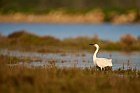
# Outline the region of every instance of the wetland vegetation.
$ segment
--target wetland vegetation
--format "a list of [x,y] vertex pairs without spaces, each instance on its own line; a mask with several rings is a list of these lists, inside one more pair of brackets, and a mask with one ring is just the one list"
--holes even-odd
[[[112,71],[101,71],[97,70],[93,67],[87,68],[80,68],[74,67],[64,68],[66,67],[60,68],[56,66],[55,65],[55,60],[51,60],[47,62],[50,63],[44,67],[27,67],[23,65],[11,65],[11,66],[8,64],[15,64],[19,62],[23,62],[27,63],[33,61],[41,61],[38,59],[33,59],[26,57],[18,57],[0,55],[0,92],[3,93],[37,93],[41,92],[42,93],[69,93],[73,92],[80,93],[91,93],[95,92],[100,93],[104,92],[105,93],[132,93],[136,92],[136,93],[140,92],[140,71],[136,69],[128,68],[130,69],[123,69],[119,68]],[[102,42],[102,49],[107,50],[121,50],[125,49],[125,51],[132,51],[136,50],[139,51],[140,49],[139,50],[140,43],[139,38],[134,38],[134,37],[130,35],[122,36],[122,38],[117,42],[108,41],[100,40],[97,36],[89,37],[85,37],[67,38],[63,40],[61,40],[51,36],[40,36],[24,31],[18,31],[20,32],[15,32],[10,34],[7,36],[0,35],[0,48],[3,49],[18,50],[23,51],[27,51],[46,52],[44,53],[52,52],[57,53],[55,52],[65,52],[67,49],[67,52],[73,52],[69,50],[71,49],[77,51],[81,50],[90,51],[88,44],[89,43],[93,42],[93,41],[97,43]],[[118,43],[119,44],[123,45],[123,47],[118,47]],[[64,53],[60,56],[66,56],[65,53]],[[127,49],[126,47],[127,45],[131,46]],[[85,56],[83,53],[81,56]],[[110,45],[111,43],[111,47],[109,47]]]
[[71,38],[73,37],[66,38],[62,40],[51,36],[41,36],[31,33],[30,33],[26,31],[22,30],[20,31],[14,32],[8,35],[9,36],[0,35],[0,48],[3,49],[18,50],[23,51],[27,51],[44,52],[63,52],[67,51],[71,52],[78,51],[92,51],[90,50],[94,47],[89,47],[88,43],[98,43],[101,47],[102,50],[113,51],[118,51],[116,50],[123,51],[128,51],[126,52],[135,51],[140,51],[140,38],[139,36],[136,38],[129,34],[123,35],[120,39],[119,41],[102,40],[96,35],[94,35],[91,37],[82,36],[76,37]]
[[[56,63],[67,63],[72,64],[76,62],[87,64],[86,62],[89,62],[89,66],[93,65],[90,60],[86,60],[87,54],[76,54],[77,52],[82,51],[90,52],[94,49],[87,44],[92,43],[98,43],[103,51],[122,51],[129,52],[140,51],[140,36],[134,37],[130,34],[123,35],[118,41],[102,40],[96,35],[89,37],[84,36],[72,37],[61,39],[51,36],[40,36],[29,32],[24,30],[20,30],[6,35],[0,34],[0,93],[64,93],[140,93],[140,70],[130,67],[130,59],[127,63],[123,64],[123,61],[118,62],[118,60],[114,61],[120,63],[121,63],[123,68],[116,68],[112,70],[103,71],[97,70],[94,66],[90,67],[86,67],[82,68],[73,66],[74,67],[60,67],[56,66]],[[140,23],[140,0],[82,0],[0,0],[0,22],[5,23],[5,22],[20,23],[45,23],[43,22],[50,23],[98,23],[109,22],[118,24],[123,23]],[[48,63],[44,66],[28,67],[29,64],[23,65],[27,63],[38,62],[42,62],[44,61]],[[139,64],[139,53],[134,53],[133,60],[137,64]],[[67,53],[75,53],[75,55],[72,54],[67,56]],[[22,56],[25,52],[30,52],[25,54],[28,56]],[[75,56],[76,60],[74,58],[73,61],[71,55]],[[59,55],[56,59],[54,54]],[[114,54],[121,56],[120,59],[124,56],[118,54]],[[53,57],[54,59],[48,59],[48,57]],[[77,61],[77,57],[79,57],[80,61]],[[41,53],[44,53],[48,55],[42,55]],[[5,50],[9,50],[4,54]],[[22,53],[17,52],[18,51],[22,51]],[[52,55],[48,53],[50,53],[55,53]],[[16,50],[17,54],[14,54]],[[36,54],[36,57],[32,56]],[[89,59],[90,54],[88,54]],[[134,63],[132,61],[132,66]],[[41,56],[42,59],[39,58]],[[43,59],[44,57],[47,59]]]
[[[114,69],[116,70],[102,71],[98,70],[93,67],[82,68],[74,67],[58,67],[54,64],[58,62],[54,60],[48,60],[48,64],[44,67],[37,66],[39,67],[28,67],[22,64],[16,65],[8,65],[11,64],[16,64],[20,62],[26,63],[38,61],[40,62],[40,59],[35,59],[28,57],[18,57],[2,55],[0,57],[0,92],[3,93],[25,93],[25,92],[29,93],[33,93],[33,92],[37,93],[41,92],[42,93],[69,93],[73,92],[80,93],[91,93],[95,92],[100,93],[104,92],[105,93],[131,93],[136,92],[136,93],[140,92],[140,71],[136,69],[131,67],[126,69],[122,68]],[[135,38],[129,34],[122,36],[120,40],[115,42],[111,41],[103,40],[99,39],[96,35],[92,37],[84,37],[66,38],[62,40],[59,39],[51,36],[39,36],[35,34],[27,32],[28,31],[17,31],[19,32],[14,32],[8,35],[9,36],[0,35],[0,49],[3,49],[24,51],[49,53],[52,52],[56,54],[59,52],[63,53],[60,55],[66,57],[65,51],[66,52],[79,52],[80,50],[85,51],[91,51],[92,47],[90,48],[88,44],[93,42],[101,44],[101,48],[104,50],[113,51],[121,50],[122,51],[139,51],[140,49],[140,41],[139,37]],[[81,54],[82,58],[83,57],[87,56],[85,54]],[[60,62],[65,63],[65,59],[63,62],[63,60]],[[82,63],[86,63],[85,59]],[[118,47],[118,45],[122,46],[123,47]]]
[[135,23],[140,22],[140,1],[138,0],[116,0],[105,0],[101,2],[102,1],[94,0],[72,0],[72,2],[68,0],[59,0],[59,2],[56,0],[50,1],[52,0],[31,0],[29,1],[27,0],[23,2],[23,0],[0,0],[0,22],[23,22],[32,23],[36,22],[43,23],[41,22],[52,23],[99,23],[108,22],[120,24],[121,23]]
[[3,93],[35,93],[40,93],[38,92],[45,93],[69,93],[73,92],[80,93],[94,93],[92,92],[100,93],[104,92],[105,93],[132,93],[136,93],[140,92],[140,87],[139,89],[140,83],[140,71],[133,69],[122,70],[120,69],[112,71],[101,71],[97,70],[94,68],[84,68],[86,69],[71,67],[73,68],[58,68],[55,66],[49,66],[45,68],[29,68],[22,66],[24,65],[12,66],[7,66],[4,62],[8,61],[7,59],[3,60],[2,61],[0,56],[0,92]]

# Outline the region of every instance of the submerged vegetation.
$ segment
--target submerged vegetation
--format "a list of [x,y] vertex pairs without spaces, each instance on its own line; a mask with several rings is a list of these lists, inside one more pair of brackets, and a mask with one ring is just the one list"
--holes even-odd
[[93,35],[93,37],[87,37],[81,36],[73,38],[66,38],[62,40],[59,39],[51,36],[39,36],[32,33],[30,33],[26,31],[17,31],[12,33],[7,36],[0,35],[0,48],[3,49],[17,50],[26,51],[44,52],[57,52],[74,51],[81,51],[79,50],[88,51],[92,51],[90,50],[94,47],[89,47],[88,43],[97,43],[101,46],[102,50],[113,51],[118,51],[116,50],[123,51],[140,51],[140,41],[139,37],[137,38],[134,37],[129,34],[123,35],[120,39],[120,40],[115,42],[106,40],[101,40],[97,35]]
[[3,64],[16,64],[20,62],[24,63],[25,62],[34,62],[43,61],[41,59],[37,58],[33,57],[35,58],[27,57],[17,57],[6,55],[0,55],[0,63]]

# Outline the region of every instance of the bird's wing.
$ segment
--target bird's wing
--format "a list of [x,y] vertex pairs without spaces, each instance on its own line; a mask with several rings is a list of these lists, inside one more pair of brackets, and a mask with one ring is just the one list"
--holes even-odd
[[108,66],[112,66],[112,59],[100,58],[96,58],[96,62],[98,66],[104,67]]

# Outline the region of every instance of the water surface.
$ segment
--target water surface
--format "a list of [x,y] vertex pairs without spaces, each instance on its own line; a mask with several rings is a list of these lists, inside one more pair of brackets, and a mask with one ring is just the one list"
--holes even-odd
[[[40,61],[26,63],[20,62],[17,64],[27,65],[25,66],[32,67],[45,66],[49,64],[49,61],[54,60],[56,64],[55,65],[59,67],[83,67],[81,68],[89,67],[93,67],[94,65],[92,59],[93,53],[86,52],[76,53],[44,53],[28,52],[12,51],[4,50],[0,50],[0,55],[5,55],[19,57],[28,57],[32,59],[39,59]],[[117,69],[125,67],[124,68],[124,69],[135,68],[140,69],[140,52],[135,52],[128,54],[120,52],[100,52],[98,55],[98,57],[112,58],[113,62],[113,69]]]
[[[106,23],[102,24],[38,24],[34,23],[30,24],[20,23],[0,23],[0,33],[6,35],[7,35],[15,31],[22,30],[26,30],[30,32],[34,33],[38,35],[49,35],[57,37],[61,39],[68,37],[85,36],[90,36],[97,35],[100,37],[98,38],[116,41],[123,35],[128,33],[136,37],[140,36],[140,24],[130,24],[118,25],[114,25]],[[54,59],[56,61],[56,65],[60,67],[69,67],[73,66],[82,67],[90,67],[94,66],[92,60],[92,55],[93,53],[84,52],[78,53],[64,53],[66,54],[59,53],[55,54],[51,53],[42,53],[24,52],[16,51],[0,50],[0,55],[6,55],[20,57],[25,56],[23,57],[38,58],[42,60],[39,62],[31,62],[26,65],[31,66],[43,66],[49,63],[47,62]],[[113,60],[113,69],[115,69],[123,66],[124,63],[125,68],[128,68],[128,64],[132,66],[131,67],[135,68],[135,67],[140,69],[140,52],[134,52],[130,54],[127,54],[119,52],[101,52],[97,55],[100,57],[105,57],[114,59]],[[23,63],[21,62],[20,62],[21,64]],[[111,58],[110,56],[111,54]]]
[[89,36],[98,35],[100,39],[111,40],[115,41],[119,40],[120,37],[125,34],[129,34],[128,33],[136,37],[139,36],[140,36],[140,24],[131,24],[115,25],[107,23],[99,24],[38,24],[34,23],[30,24],[20,23],[0,23],[0,33],[6,35],[7,35],[15,31],[22,30],[26,30],[30,32],[34,33],[38,35],[50,35],[61,39],[69,37],[84,36]]

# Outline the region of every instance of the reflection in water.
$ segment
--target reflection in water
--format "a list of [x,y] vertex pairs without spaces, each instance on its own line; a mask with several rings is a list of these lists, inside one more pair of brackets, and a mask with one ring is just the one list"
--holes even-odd
[[[12,51],[4,50],[0,50],[0,55],[5,55],[19,57],[28,57],[32,59],[38,59],[41,61],[33,62],[26,63],[20,62],[17,64],[13,64],[16,65],[24,65],[28,67],[36,67],[40,66],[44,67],[48,65],[49,62],[53,61],[57,67],[81,67],[83,68],[88,67],[92,67],[94,66],[92,62],[92,56],[93,54],[88,52],[76,53],[44,53],[28,52]],[[133,68],[135,68],[140,69],[140,52],[134,52],[128,55],[129,54],[125,54],[120,52],[100,52],[98,55],[98,56],[103,57],[110,58],[110,56],[113,60],[113,69],[123,68],[124,66],[124,69]]]

